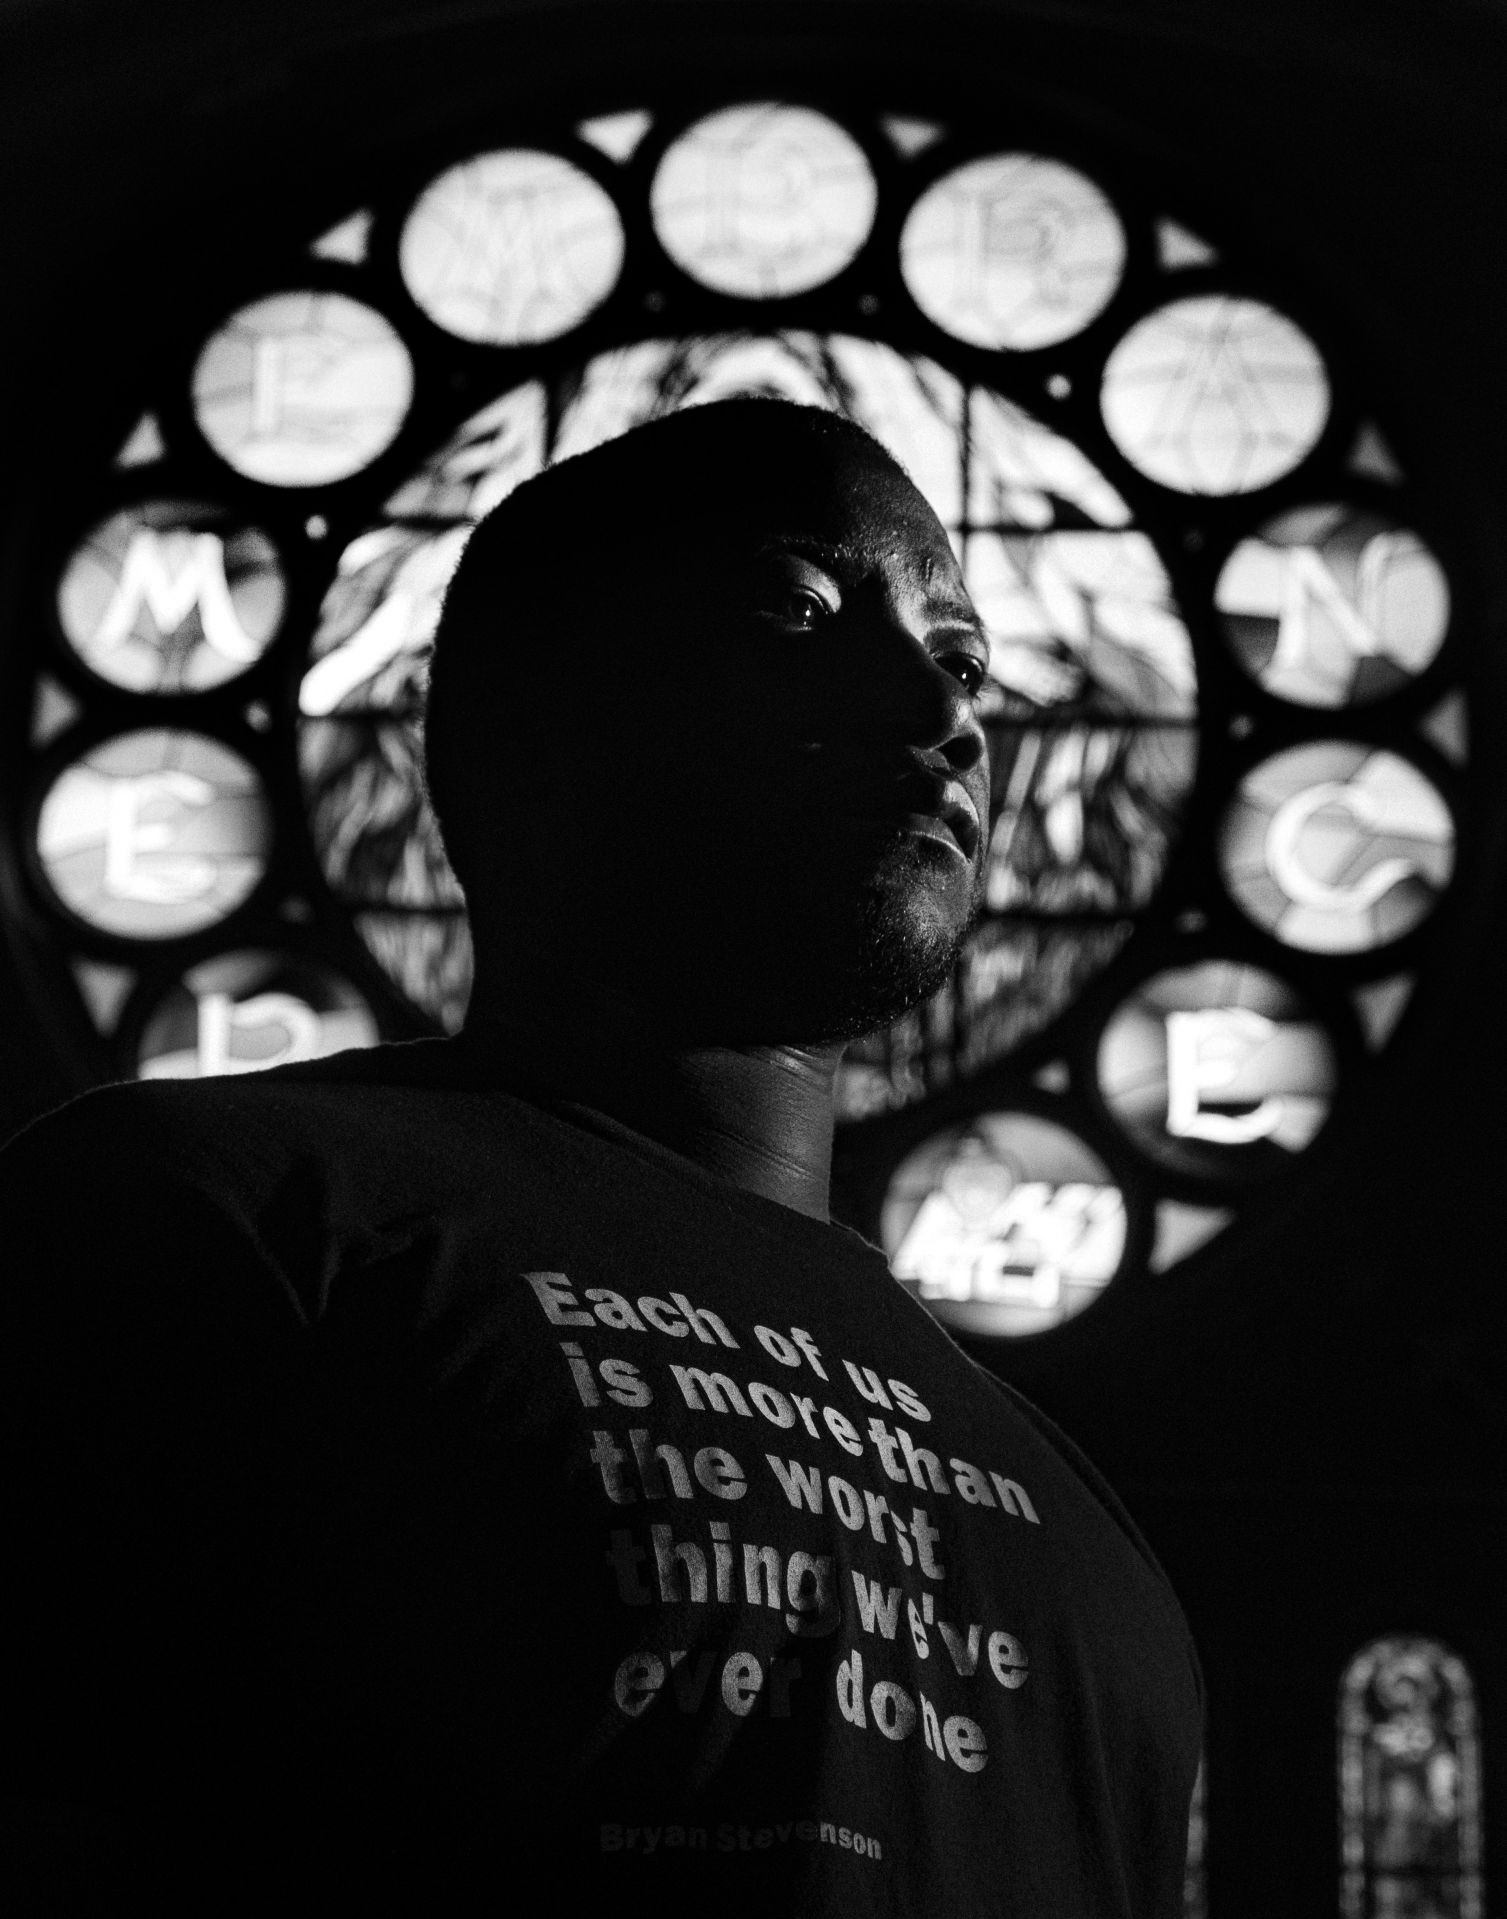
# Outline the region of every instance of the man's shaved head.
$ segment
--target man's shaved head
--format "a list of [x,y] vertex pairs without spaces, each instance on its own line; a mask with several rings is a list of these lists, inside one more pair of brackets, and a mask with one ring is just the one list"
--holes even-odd
[[472,864],[470,823],[477,770],[535,723],[538,699],[568,650],[591,671],[593,653],[640,642],[647,617],[657,590],[622,564],[624,551],[649,539],[688,540],[703,536],[712,522],[736,522],[777,494],[795,495],[840,453],[901,475],[899,464],[863,427],[826,409],[748,397],[686,409],[638,426],[625,435],[546,469],[507,496],[473,531],[447,590],[430,673],[425,732],[426,779],[452,864],[464,882]]
[[711,1040],[773,1042],[848,1039],[893,1019],[944,981],[980,896],[988,778],[984,738],[973,707],[988,647],[943,528],[896,461],[860,427],[822,410],[742,399],[675,413],[549,470],[512,493],[473,533],[445,601],[432,666],[427,746],[430,793],[470,907],[482,977],[492,956],[516,984],[532,966],[596,964],[639,1003]]

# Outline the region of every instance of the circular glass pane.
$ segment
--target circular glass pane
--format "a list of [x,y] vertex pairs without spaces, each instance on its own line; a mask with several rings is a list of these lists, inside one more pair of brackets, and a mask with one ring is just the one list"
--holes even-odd
[[[1075,445],[994,393],[967,387],[934,361],[851,336],[794,330],[646,339],[587,359],[547,437],[543,391],[526,381],[469,417],[389,501],[386,515],[346,545],[315,632],[300,697],[304,792],[313,841],[336,897],[360,910],[357,923],[385,970],[423,1006],[453,1023],[466,973],[452,916],[462,903],[423,797],[417,729],[426,659],[442,596],[471,522],[546,461],[589,449],[669,409],[757,391],[837,409],[869,428],[915,474],[946,525],[1014,518],[1020,530],[970,534],[962,544],[968,584],[990,631],[996,691],[1056,709],[1050,729],[996,723],[990,712],[998,823],[992,841],[988,898],[994,912],[1031,915],[1032,924],[981,928],[947,1038],[920,1037],[844,1078],[849,1111],[923,1098],[945,1052],[977,1071],[1066,1008],[1123,943],[1130,926],[1118,916],[1144,907],[1161,881],[1196,769],[1196,734],[1185,724],[1198,710],[1192,647],[1156,550],[1141,533],[1121,529],[1125,506]],[[452,984],[441,993],[423,984],[422,954],[430,951]],[[404,919],[432,911],[433,940]],[[1070,530],[1051,530],[1062,511],[1079,523]]]
[[299,732],[300,764],[309,823],[325,877],[336,895],[346,905],[448,911],[460,907],[464,900],[445,853],[423,781],[421,722],[417,713],[384,721],[366,716],[305,721]]
[[265,533],[214,506],[183,500],[155,500],[125,509],[93,528],[68,561],[59,587],[58,610],[63,633],[81,659],[98,675],[132,691],[158,693],[197,691],[232,679],[258,660],[279,625],[287,593],[276,550]]
[[507,346],[551,340],[571,330],[604,300],[618,280],[625,252],[622,225],[611,197],[594,179],[558,155],[521,148],[485,154],[440,174],[417,200],[404,227],[399,246],[400,271],[416,303],[436,324],[465,340]]
[[1160,883],[1178,837],[1183,808],[1195,780],[1197,737],[1188,728],[1068,726],[1049,728],[1002,727],[993,739],[992,775],[996,791],[1002,791],[989,839],[985,901],[993,912],[1053,916],[1117,914],[1147,905]]
[[51,785],[40,809],[38,848],[43,869],[59,898],[81,918],[103,931],[140,939],[163,939],[199,931],[223,918],[246,898],[263,873],[271,837],[270,813],[259,777],[247,760],[215,739],[183,731],[152,728],[115,736],[69,765]]
[[[997,689],[1056,709],[1049,729],[992,724],[996,817],[988,890],[993,912],[1065,916],[1063,927],[1022,927],[976,951],[950,1039],[920,1047],[914,1073],[891,1051],[881,1087],[872,1070],[847,1076],[853,1106],[924,1098],[932,1065],[948,1047],[977,1070],[1069,1005],[1128,936],[1120,915],[1141,909],[1161,882],[1196,768],[1196,735],[1184,724],[1198,709],[1192,648],[1155,548],[1138,532],[1049,529],[1056,512],[1123,519],[1123,504],[1074,444],[988,390],[970,390],[931,359],[847,335],[790,330],[641,340],[586,360],[548,440],[538,383],[522,383],[465,421],[388,503],[388,516],[349,541],[324,604],[299,698],[304,804],[324,872],[405,992],[420,978],[419,935],[382,911],[453,913],[462,903],[423,796],[417,727],[426,658],[443,593],[471,522],[544,463],[597,445],[669,409],[760,390],[839,410],[865,425],[916,475],[949,527],[965,518],[1026,518],[1020,531],[969,534],[964,559],[970,588],[990,630]],[[464,977],[452,928],[436,917],[436,947],[453,982]],[[420,1002],[453,1017],[455,989],[439,999],[427,987]]]
[[374,309],[341,293],[307,290],[275,294],[244,307],[210,338],[201,352],[191,381],[196,420],[209,443],[232,468],[253,479],[280,486],[317,486],[343,479],[363,469],[393,442],[407,414],[413,391],[413,370],[407,349],[390,323]]
[[391,525],[361,535],[344,550],[324,601],[299,695],[299,712],[313,719],[338,712],[376,711],[418,712],[422,706],[429,651],[444,593],[471,529],[465,523],[439,533]]
[[1003,687],[1040,706],[1110,717],[1189,719],[1197,712],[1194,650],[1157,551],[1145,534],[1132,531],[1020,531],[969,533],[964,542],[963,567],[970,594],[990,633],[990,675]]
[[805,108],[770,103],[732,107],[701,120],[671,145],[658,167],[651,190],[651,211],[665,252],[689,275],[715,291],[748,298],[779,297],[803,292],[827,282],[853,260],[871,230],[877,193],[870,165],[855,140],[826,116]]
[[967,163],[944,176],[921,195],[904,224],[900,246],[902,276],[921,311],[955,338],[986,348],[1030,350],[1075,336],[1103,310],[1121,280],[1125,255],[1124,231],[1109,201],[1089,179],[1061,162],[1026,154],[999,154]]
[[1144,1151],[1177,1171],[1214,1178],[1249,1177],[1275,1170],[1310,1143],[1328,1114],[1335,1083],[1335,1054],[1327,1036],[1287,984],[1261,969],[1231,961],[1212,960],[1159,973],[1135,990],[1108,1021],[1098,1048],[1098,1076],[1103,1097],[1114,1117]]
[[896,1276],[973,1328],[1011,1334],[1040,1331],[1073,1316],[1094,1300],[1113,1277],[1125,1249],[1126,1217],[1123,1198],[1100,1159],[1066,1128],[1031,1113],[988,1113],[939,1134],[906,1157],[893,1176],[880,1219],[884,1247]]
[[474,959],[468,919],[456,909],[447,914],[359,912],[353,917],[356,929],[369,951],[400,993],[446,1033],[458,1033],[463,1023],[471,993]]
[[957,975],[955,1033],[950,1036],[959,1071],[968,1077],[1005,1058],[1030,1037],[1048,1026],[1076,1001],[1088,984],[1123,948],[1132,931],[1131,921],[1026,921],[1009,917],[983,920],[966,941]]
[[137,1053],[141,1078],[182,1078],[243,1073],[377,1043],[380,1036],[370,1009],[349,983],[325,967],[283,954],[250,950],[221,955],[192,969],[165,995],[148,1019]]
[[1221,830],[1221,863],[1232,894],[1251,919],[1292,947],[1314,952],[1340,953],[1368,950],[1399,938],[1427,917],[1450,878],[1454,859],[1454,829],[1444,800],[1420,771],[1394,753],[1348,741],[1324,741],[1290,749],[1261,763],[1244,778]]
[[1294,323],[1265,303],[1228,295],[1206,295],[1173,302],[1144,317],[1121,340],[1106,364],[1101,399],[1105,427],[1124,456],[1153,480],[1184,493],[1215,496],[1241,493],[1267,485],[1295,467],[1316,444],[1329,413],[1329,385],[1323,361],[1314,345]]
[[1244,668],[1270,693],[1307,706],[1336,707],[1365,702],[1396,690],[1425,669],[1437,654],[1448,625],[1451,597],[1443,571],[1416,533],[1371,510],[1338,502],[1296,508],[1272,519],[1234,549],[1219,576],[1215,596],[1227,641]]

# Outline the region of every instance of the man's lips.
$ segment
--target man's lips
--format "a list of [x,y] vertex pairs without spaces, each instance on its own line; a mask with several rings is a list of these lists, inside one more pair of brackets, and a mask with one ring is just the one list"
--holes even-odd
[[977,853],[981,836],[979,822],[970,803],[948,798],[935,810],[919,810],[893,804],[843,810],[843,816],[868,826],[885,835],[912,835],[932,841],[971,866]]

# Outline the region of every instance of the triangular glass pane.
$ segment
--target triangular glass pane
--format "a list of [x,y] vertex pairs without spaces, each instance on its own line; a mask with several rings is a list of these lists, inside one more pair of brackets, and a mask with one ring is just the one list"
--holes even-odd
[[78,987],[97,1029],[103,1034],[113,1031],[122,1008],[136,982],[136,974],[132,969],[91,960],[73,960],[70,965]]
[[1350,471],[1361,476],[1376,479],[1388,484],[1398,484],[1404,477],[1386,441],[1373,423],[1362,424],[1358,432],[1347,462]]
[[148,413],[143,416],[116,456],[115,467],[124,469],[151,464],[163,458],[166,450],[160,428],[154,415]]
[[1354,990],[1352,1001],[1368,1042],[1373,1049],[1379,1049],[1389,1039],[1411,996],[1415,982],[1411,975],[1400,975],[1389,979],[1369,984]]
[[631,110],[588,119],[577,124],[576,131],[579,137],[620,164],[626,162],[635,151],[652,124],[652,116],[647,110]]
[[1420,730],[1444,756],[1457,764],[1464,764],[1468,753],[1468,721],[1466,701],[1462,692],[1454,691],[1447,694],[1421,721]]
[[79,702],[55,680],[45,676],[38,680],[34,694],[30,741],[35,748],[45,746],[77,718],[81,710]]
[[880,124],[887,137],[903,157],[910,158],[942,139],[947,129],[937,123],[927,120],[902,116],[881,116]]
[[374,216],[369,209],[362,209],[341,221],[312,243],[310,250],[315,256],[358,265],[366,262]]
[[1214,263],[1218,258],[1217,252],[1195,233],[1174,220],[1164,219],[1157,223],[1156,233],[1159,262],[1164,269],[1171,271],[1181,268]]
[[1161,1272],[1206,1244],[1234,1218],[1233,1209],[1206,1207],[1165,1199],[1157,1205],[1154,1243],[1148,1264],[1151,1272]]

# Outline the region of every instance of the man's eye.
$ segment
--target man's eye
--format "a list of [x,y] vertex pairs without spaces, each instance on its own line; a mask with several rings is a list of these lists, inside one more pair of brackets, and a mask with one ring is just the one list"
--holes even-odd
[[772,608],[785,622],[805,630],[812,630],[833,615],[833,609],[815,590],[805,587],[790,587],[778,595]]
[[956,653],[944,656],[941,663],[964,687],[971,696],[976,696],[983,688],[988,677],[986,664],[971,653]]

